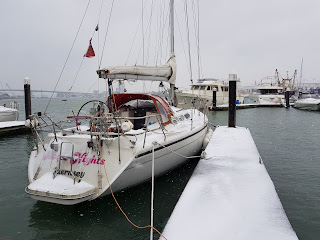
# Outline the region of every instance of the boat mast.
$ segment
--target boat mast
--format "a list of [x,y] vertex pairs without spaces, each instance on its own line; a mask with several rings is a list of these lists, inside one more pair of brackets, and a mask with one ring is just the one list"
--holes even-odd
[[[170,0],[170,31],[171,29],[170,36],[170,42],[171,58],[174,57],[175,57],[174,50],[174,0]],[[175,84],[171,84],[170,82],[170,93],[171,105],[175,105],[175,96]]]
[[275,73],[275,77],[277,81],[278,86],[280,86],[281,83],[280,82],[278,70],[276,69]]
[[171,31],[170,35],[171,49],[171,56],[174,56],[174,0],[170,0],[170,23]]
[[303,63],[303,57],[302,59],[300,73],[300,82],[299,87],[301,90],[302,86],[302,77]]

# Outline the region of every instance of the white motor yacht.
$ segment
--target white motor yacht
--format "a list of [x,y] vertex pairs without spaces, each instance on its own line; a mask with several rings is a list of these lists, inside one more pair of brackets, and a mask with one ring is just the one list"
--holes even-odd
[[270,76],[263,78],[260,83],[257,87],[258,94],[254,95],[251,96],[253,100],[262,106],[284,106],[285,104],[285,97],[283,93],[283,88],[282,84],[279,83],[281,82],[276,81],[275,77],[271,76]]
[[306,93],[300,93],[299,96],[298,100],[294,102],[294,107],[302,110],[319,111],[320,111],[320,99],[316,94]]
[[10,103],[10,107],[0,106],[0,122],[13,121],[17,121],[19,117],[19,112],[17,108],[18,105],[14,102],[12,103]]
[[251,96],[253,100],[259,104],[261,106],[278,106],[282,107],[285,106],[286,102],[285,97],[285,92],[289,92],[289,96],[290,96],[295,93],[292,90],[294,89],[295,77],[296,79],[297,70],[296,70],[291,78],[289,78],[288,73],[286,78],[281,78],[282,80],[280,81],[279,71],[276,68],[275,75],[273,76],[269,76],[265,77],[262,79],[257,87],[258,94],[254,95]]
[[[216,93],[216,106],[223,105],[227,105],[229,102],[229,85],[228,81],[219,80],[217,79],[210,78],[206,79],[199,79],[196,84],[192,84],[191,89],[180,92],[177,93],[179,103],[186,103],[191,102],[192,99],[202,99],[206,104],[207,102],[210,106],[213,102],[213,91],[217,92]],[[237,94],[237,103],[242,104],[244,103],[244,97]]]

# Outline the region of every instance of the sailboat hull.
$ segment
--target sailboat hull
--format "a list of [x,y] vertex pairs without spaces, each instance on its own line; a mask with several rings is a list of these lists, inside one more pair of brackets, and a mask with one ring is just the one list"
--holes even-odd
[[[102,164],[100,169],[103,187],[99,187],[96,175],[97,168],[90,165],[76,169],[75,165],[73,170],[78,171],[82,171],[91,178],[83,178],[79,182],[71,180],[73,177],[67,176],[69,172],[66,167],[63,171],[65,175],[60,175],[56,176],[48,169],[46,174],[39,176],[36,180],[32,180],[32,176],[35,176],[37,168],[31,167],[35,165],[36,153],[31,154],[31,159],[29,167],[29,177],[31,184],[26,188],[26,192],[30,194],[33,199],[65,205],[72,205],[76,204],[110,194],[112,194],[107,180],[106,171],[111,185],[112,191],[115,192],[137,185],[150,179],[152,174],[151,169],[153,156],[153,152],[150,146],[151,142],[149,140],[148,148],[143,148],[134,155],[130,155],[130,151],[122,150],[121,161],[123,163],[118,163],[117,159],[118,155],[111,156],[113,166],[106,156],[102,156],[106,159],[105,168],[105,172]],[[188,133],[180,134],[180,137],[170,138],[166,141],[162,138],[161,142],[158,136],[157,144],[155,144],[154,156],[155,166],[155,176],[159,176],[184,163],[192,156],[196,156],[201,150],[204,138],[207,132],[207,125],[203,123],[202,127],[199,127]],[[87,144],[87,138],[80,140]],[[42,167],[44,168],[46,163],[42,161]],[[102,151],[107,154],[107,147]],[[84,187],[79,186],[83,183]]]
[[[161,175],[175,168],[189,160],[191,158],[187,158],[184,156],[197,156],[201,150],[204,138],[207,132],[207,127],[205,127],[200,130],[173,143],[166,145],[161,146],[155,150],[154,154],[155,156],[155,176]],[[112,185],[112,190],[115,192],[137,185],[150,179],[152,175],[151,169],[152,165],[152,151],[148,151],[143,153],[138,154],[132,162],[126,169]],[[110,189],[103,193],[103,196],[111,194]]]

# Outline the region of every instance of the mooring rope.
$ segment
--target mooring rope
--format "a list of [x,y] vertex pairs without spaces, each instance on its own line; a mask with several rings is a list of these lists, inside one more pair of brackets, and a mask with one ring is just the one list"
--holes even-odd
[[[165,239],[167,240],[163,234],[158,230],[154,227],[150,225],[143,226],[139,226],[133,223],[129,218],[121,207],[116,198],[113,192],[108,176],[105,164],[105,161],[102,161],[103,163],[104,168],[107,180],[111,194],[116,204],[124,216],[130,224],[139,229],[151,228],[154,230],[161,236]],[[96,138],[97,143],[100,154],[101,156],[101,151],[99,141],[98,143],[98,139],[97,132],[95,126],[94,118],[92,118],[93,120],[93,127],[95,132]]]
[[164,145],[157,142],[154,143],[158,144],[164,148],[168,149],[169,151],[181,157],[188,159],[195,158],[199,158],[203,156],[199,155],[201,156],[194,156],[196,155],[192,156],[186,156],[182,155],[175,151],[169,148]]

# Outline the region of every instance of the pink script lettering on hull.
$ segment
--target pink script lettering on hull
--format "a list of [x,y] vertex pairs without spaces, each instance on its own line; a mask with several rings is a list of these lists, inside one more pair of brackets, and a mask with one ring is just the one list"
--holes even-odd
[[[84,153],[76,152],[74,154],[74,158],[72,164],[78,164],[82,163],[86,166],[90,165],[91,164],[104,165],[102,164],[106,161],[104,159],[98,158],[94,155],[91,157],[89,156],[88,158],[88,153]],[[54,154],[51,152],[52,153],[48,153],[43,156],[43,160],[54,160],[58,161],[59,160],[59,156],[58,154]]]
[[76,163],[80,164],[82,161],[87,167],[87,165],[92,164],[98,164],[103,165],[103,163],[105,160],[100,158],[96,158],[96,157],[94,154],[92,157],[88,157],[88,153],[85,153],[81,154],[80,152],[76,152],[75,154],[74,152],[74,159],[73,164],[77,164]]

